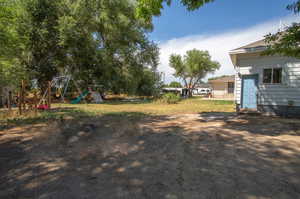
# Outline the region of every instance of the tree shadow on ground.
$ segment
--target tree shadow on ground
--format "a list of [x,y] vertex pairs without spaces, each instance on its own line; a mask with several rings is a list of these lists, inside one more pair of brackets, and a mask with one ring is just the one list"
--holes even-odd
[[[267,129],[260,134],[253,131],[256,122],[252,122],[224,112],[227,119],[218,118],[222,114],[205,113],[193,119],[182,118],[167,116],[153,116],[134,112],[130,113],[121,112],[99,116],[88,116],[75,119],[56,121],[46,128],[9,131],[6,137],[0,137],[1,162],[0,167],[0,198],[13,199],[41,198],[45,199],[103,198],[107,199],[124,198],[154,199],[161,198],[185,198],[189,199],[198,198],[237,198],[241,199],[256,198],[300,198],[300,166],[299,135],[295,135],[293,140],[266,135]],[[286,129],[281,127],[279,134],[286,135]],[[246,125],[240,130],[240,125]]]
[[127,104],[125,105],[135,104],[133,105],[140,104],[150,104],[154,102],[154,99],[119,99],[115,100],[116,99],[112,100],[106,100],[102,103],[108,105],[120,105]]
[[280,117],[276,117],[264,116],[256,114],[242,114],[240,115],[235,113],[213,112],[207,112],[205,113],[201,113],[199,121],[204,122],[224,122],[224,128],[229,129],[241,131],[246,131],[253,134],[269,136],[291,135],[300,136],[300,119],[293,119]]
[[45,122],[51,122],[55,120],[60,120],[64,117],[75,119],[77,119],[83,117],[87,117],[91,115],[87,112],[77,109],[73,107],[65,107],[63,108],[53,108],[50,110],[41,110],[37,112],[37,115],[35,115],[34,111],[28,111],[24,113],[23,118],[22,116],[14,118],[9,118],[6,120],[0,120],[0,131],[2,130],[6,130],[17,127],[23,127],[25,126],[37,124]]

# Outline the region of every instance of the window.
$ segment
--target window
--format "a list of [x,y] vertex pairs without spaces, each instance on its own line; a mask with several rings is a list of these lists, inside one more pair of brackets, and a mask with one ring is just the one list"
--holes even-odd
[[228,82],[228,93],[234,93],[234,82]]
[[282,82],[282,68],[274,68],[270,69],[264,69],[263,74],[263,83],[270,84],[278,84]]
[[282,81],[282,69],[280,68],[275,68],[277,69],[273,69],[273,83],[281,83]]
[[272,69],[264,69],[263,76],[263,83],[272,83]]

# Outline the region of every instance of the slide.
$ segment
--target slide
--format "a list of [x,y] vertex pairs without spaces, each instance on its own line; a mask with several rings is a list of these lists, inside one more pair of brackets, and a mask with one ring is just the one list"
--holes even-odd
[[84,92],[79,96],[75,99],[71,101],[71,104],[77,104],[81,102],[81,100],[85,98],[89,93],[89,91],[86,91]]

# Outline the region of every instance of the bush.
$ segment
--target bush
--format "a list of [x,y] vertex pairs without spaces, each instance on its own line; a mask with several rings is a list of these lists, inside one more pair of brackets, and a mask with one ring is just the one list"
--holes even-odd
[[174,104],[178,103],[181,99],[180,96],[177,95],[173,93],[167,93],[163,95],[162,98],[162,102],[170,104]]

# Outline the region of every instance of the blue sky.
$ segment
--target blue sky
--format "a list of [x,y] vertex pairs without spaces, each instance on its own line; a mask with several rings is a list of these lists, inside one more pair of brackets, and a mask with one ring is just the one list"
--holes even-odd
[[161,16],[154,18],[154,30],[150,35],[151,38],[156,41],[163,41],[177,37],[175,38],[196,34],[220,33],[230,29],[245,28],[258,24],[264,21],[281,18],[292,13],[286,9],[286,6],[295,0],[216,0],[215,2],[207,4],[198,10],[191,12],[187,11],[180,3],[179,0],[173,0],[173,3],[171,7],[165,6]]
[[154,31],[148,35],[151,39],[158,43],[161,50],[161,63],[158,70],[166,73],[166,82],[174,81],[173,72],[168,66],[168,58],[171,53],[183,54],[188,50],[195,48],[202,50],[208,50],[214,59],[220,62],[222,66],[220,70],[209,76],[215,76],[227,74],[233,74],[234,70],[228,55],[228,51],[232,49],[263,38],[263,36],[270,32],[276,32],[279,28],[280,20],[286,26],[295,21],[300,21],[298,16],[287,10],[286,6],[295,0],[216,0],[215,2],[208,4],[196,11],[190,12],[180,5],[179,0],[173,0],[171,7],[165,6],[161,16],[154,18]]

